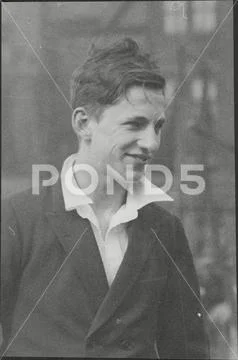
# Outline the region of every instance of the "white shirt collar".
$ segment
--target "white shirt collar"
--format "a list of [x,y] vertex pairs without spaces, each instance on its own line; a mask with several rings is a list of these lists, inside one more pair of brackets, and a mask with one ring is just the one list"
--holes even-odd
[[[138,185],[134,187],[133,195],[127,191],[127,198],[126,203],[121,206],[117,213],[124,214],[122,218],[128,219],[128,216],[133,218],[137,217],[138,210],[148,204],[152,202],[159,201],[170,201],[173,199],[170,197],[158,187],[153,184],[145,177],[143,177]],[[93,200],[80,189],[77,184],[74,177],[72,166],[74,162],[77,158],[77,153],[68,157],[65,161],[62,168],[61,175],[61,183],[63,195],[65,206],[66,211],[69,211],[75,209],[84,205],[92,204]]]

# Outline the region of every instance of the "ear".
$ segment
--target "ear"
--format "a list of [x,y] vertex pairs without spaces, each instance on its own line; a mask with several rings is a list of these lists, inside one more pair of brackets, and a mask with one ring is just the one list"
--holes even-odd
[[72,126],[77,136],[78,137],[82,139],[87,141],[91,139],[92,132],[91,131],[91,121],[92,119],[90,118],[88,113],[85,108],[81,107],[77,107],[73,112],[72,117]]

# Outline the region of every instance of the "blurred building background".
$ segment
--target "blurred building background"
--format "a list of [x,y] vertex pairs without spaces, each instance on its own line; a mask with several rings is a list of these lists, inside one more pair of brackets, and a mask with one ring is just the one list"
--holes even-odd
[[[210,339],[212,358],[234,359],[237,352],[235,249],[235,208],[233,63],[233,33],[232,0],[204,1],[76,2],[55,2],[5,3],[2,7],[3,32],[2,37],[2,191],[3,197],[26,188],[31,184],[32,164],[53,164],[60,170],[63,160],[70,154],[77,151],[76,139],[71,129],[71,110],[68,102],[70,77],[74,69],[83,62],[92,43],[102,45],[130,35],[156,57],[167,82],[166,94],[169,105],[166,111],[168,123],[164,131],[161,148],[156,161],[167,166],[173,174],[173,184],[168,193],[175,201],[161,204],[181,218],[189,239],[200,281],[202,300],[208,312],[206,323]],[[186,184],[186,178],[181,178],[181,164],[204,164],[204,170],[190,174],[203,176],[206,186],[200,195],[187,195],[180,189],[181,183]],[[154,182],[162,186],[161,178],[155,174]]]

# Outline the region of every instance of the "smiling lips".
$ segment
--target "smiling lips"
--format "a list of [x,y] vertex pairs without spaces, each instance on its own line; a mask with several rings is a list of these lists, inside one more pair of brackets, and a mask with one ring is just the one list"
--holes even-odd
[[147,156],[142,154],[125,154],[130,157],[131,157],[137,161],[145,163],[145,162],[149,161],[150,157]]

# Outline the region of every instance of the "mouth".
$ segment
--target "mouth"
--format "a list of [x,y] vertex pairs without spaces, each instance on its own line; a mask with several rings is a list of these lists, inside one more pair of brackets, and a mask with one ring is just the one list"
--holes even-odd
[[147,156],[142,154],[126,154],[126,156],[128,156],[132,158],[137,162],[145,163],[149,162],[150,158],[150,157]]

